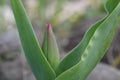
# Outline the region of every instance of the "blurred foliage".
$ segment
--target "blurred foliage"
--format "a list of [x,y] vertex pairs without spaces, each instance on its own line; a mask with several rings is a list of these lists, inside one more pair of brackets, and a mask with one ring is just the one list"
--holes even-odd
[[[56,0],[55,10],[54,13],[49,18],[46,17],[45,13],[46,14],[46,10],[47,8],[50,7],[51,4],[54,5],[54,4],[52,4],[53,3],[55,2],[52,0],[50,3],[48,0],[38,0],[38,6],[40,7],[38,9],[39,9],[40,20],[41,19],[41,24],[45,24],[48,19],[54,26],[58,21],[57,19],[58,19],[59,15],[62,10],[63,5],[66,2],[66,0]],[[51,2],[53,2],[51,3]]]
[[50,20],[53,24],[56,24],[57,22],[57,18],[58,18],[60,13],[62,10],[63,5],[65,2],[65,0],[57,0],[56,8],[55,11]]
[[[51,0],[51,2],[48,0],[43,0],[45,1],[41,0],[38,0],[38,6],[39,4],[38,10],[39,8],[40,22],[41,20],[40,25],[40,26],[44,27],[44,26],[47,21],[51,22],[51,23],[53,27],[54,31],[58,33],[58,35],[64,37],[65,36],[66,38],[69,34],[71,28],[74,23],[80,19],[81,15],[80,13],[75,13],[68,18],[68,19],[61,21],[59,21],[60,16],[62,16],[61,13],[63,10],[63,5],[68,1],[66,0],[58,0],[54,1],[56,0]],[[53,14],[47,17],[45,14],[46,14],[46,10],[50,8],[49,7],[52,5],[56,5],[53,7],[55,8]],[[52,10],[49,11],[52,12]],[[49,14],[48,12],[47,14]]]
[[3,6],[5,4],[5,0],[0,0],[0,6]]
[[5,26],[6,23],[3,15],[4,13],[3,14],[3,9],[0,9],[0,16],[1,14],[0,19],[0,33],[5,31],[6,27]]
[[1,32],[5,29],[2,27],[5,23],[4,22],[3,12],[3,8],[2,10],[5,0],[0,0],[0,32]]
[[118,67],[120,64],[120,54],[113,60],[112,65],[114,67]]
[[85,12],[85,17],[91,17],[91,18],[95,16],[97,16],[100,15],[98,16],[105,15],[106,14],[105,7],[104,9],[104,5],[106,1],[107,0],[95,0],[97,1],[93,0],[90,0],[92,3],[90,7],[88,8],[86,14]]

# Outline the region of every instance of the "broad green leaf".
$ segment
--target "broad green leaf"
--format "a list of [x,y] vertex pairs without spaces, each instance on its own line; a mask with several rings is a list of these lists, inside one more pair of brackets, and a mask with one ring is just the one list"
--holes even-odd
[[55,74],[49,63],[48,64],[47,60],[44,55],[38,43],[38,40],[37,40],[33,31],[33,29],[31,25],[30,21],[29,21],[23,6],[20,0],[10,0],[13,11],[17,25],[18,30],[21,42],[22,45],[25,53],[26,58],[37,80],[54,80],[55,78]]
[[120,0],[107,0],[105,7],[108,13],[111,13],[113,11],[120,1]]
[[82,40],[73,50],[68,53],[69,54],[65,56],[59,65],[57,72],[57,76],[58,75],[66,70],[70,68],[76,64],[81,60],[81,56],[83,53],[90,40],[93,35],[95,31],[99,26],[105,19],[102,19],[102,20],[93,25],[87,32]]
[[60,74],[55,80],[85,80],[85,79],[87,76],[92,70],[101,59],[104,55],[110,44],[111,43],[115,33],[118,28],[118,26],[116,26],[117,21],[118,22],[120,15],[120,2],[118,5],[113,11],[99,26],[96,30],[93,35],[90,39],[88,44],[85,49],[82,55],[81,56],[81,60],[74,66]]
[[51,24],[48,22],[46,25],[44,38],[43,43],[42,49],[48,61],[54,70],[56,70],[56,69],[58,66],[60,57],[59,56],[59,52],[56,40],[54,34],[52,30]]
[[[90,40],[96,30],[106,18],[106,17],[96,23],[90,27],[90,28],[86,33],[84,37],[80,43],[71,51],[69,52],[67,56],[64,57],[62,61],[61,61],[57,70],[58,73],[56,74],[58,75],[66,70],[70,68],[76,64],[81,60],[81,55],[82,55]],[[109,3],[108,5],[109,1],[112,1],[110,0],[108,0],[106,3],[106,5],[110,7],[108,8],[107,6],[106,8],[106,9],[110,14],[110,9],[109,8],[114,8],[112,7],[114,6],[109,6],[112,4],[109,5]],[[114,7],[118,6],[117,5],[115,6]],[[112,0],[113,1],[115,0]],[[109,14],[108,15],[109,17]]]

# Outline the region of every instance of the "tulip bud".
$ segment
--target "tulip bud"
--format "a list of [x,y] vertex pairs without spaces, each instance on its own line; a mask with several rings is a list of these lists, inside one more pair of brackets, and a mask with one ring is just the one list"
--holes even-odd
[[46,22],[46,27],[44,37],[42,48],[43,52],[44,52],[45,56],[50,64],[54,70],[55,70],[59,63],[59,52],[58,48],[54,34],[52,30],[51,24],[48,22],[47,24]]

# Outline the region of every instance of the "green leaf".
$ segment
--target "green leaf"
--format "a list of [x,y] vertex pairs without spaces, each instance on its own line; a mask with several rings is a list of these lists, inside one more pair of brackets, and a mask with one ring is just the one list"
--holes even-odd
[[[100,24],[101,26],[101,23],[105,20],[107,16],[106,17],[96,23],[89,28],[81,42],[71,51],[69,52],[67,56],[64,57],[62,61],[61,61],[57,70],[57,75],[58,75],[66,70],[70,68],[76,64],[81,60],[81,56],[83,53],[91,38],[96,30],[99,26]],[[107,7],[106,6],[106,10],[110,13],[110,9],[114,7],[109,5],[111,5],[112,4],[107,4],[111,1],[115,1],[113,0],[108,0],[106,3],[106,5],[110,7],[109,8]],[[118,5],[114,6],[116,5],[113,6],[116,7]],[[109,14],[108,15],[109,17]]]
[[120,1],[120,0],[107,0],[105,7],[108,13],[111,13],[113,11]]
[[55,74],[49,63],[48,64],[47,60],[44,55],[38,43],[38,40],[37,40],[33,31],[33,29],[31,25],[30,21],[29,21],[23,6],[20,0],[10,0],[13,11],[17,25],[18,30],[20,38],[25,54],[25,55],[30,66],[37,80],[54,80],[55,78]]
[[46,25],[44,38],[43,43],[42,49],[48,61],[51,65],[54,70],[56,70],[56,69],[58,66],[60,57],[59,56],[59,52],[58,48],[54,34],[52,30],[51,24],[49,23],[46,24]]
[[66,70],[70,68],[76,64],[81,60],[81,57],[85,49],[89,42],[95,31],[99,26],[105,19],[106,18],[103,19],[92,26],[90,28],[86,33],[84,37],[80,43],[73,49],[71,49],[73,50],[69,52],[68,55],[66,55],[60,63],[57,71],[57,75],[58,75]]
[[88,44],[85,49],[82,55],[81,56],[81,60],[75,65],[69,69],[60,74],[55,80],[85,80],[85,79],[87,76],[92,70],[101,59],[104,55],[110,44],[111,43],[115,33],[118,28],[118,26],[116,26],[117,21],[118,22],[120,15],[120,2],[118,5],[113,11],[99,26],[96,30],[93,35],[90,39]]

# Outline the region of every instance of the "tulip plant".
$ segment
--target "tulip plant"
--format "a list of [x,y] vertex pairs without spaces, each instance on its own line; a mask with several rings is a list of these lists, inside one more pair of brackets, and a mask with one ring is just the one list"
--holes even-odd
[[106,51],[110,45],[118,27],[117,25],[119,20],[120,14],[120,0],[107,0],[106,5],[105,3],[105,8],[107,12],[107,15],[102,19],[91,26],[85,34],[85,35],[80,43],[73,49],[61,60],[60,61],[59,51],[56,42],[54,34],[52,30],[51,24],[48,21],[45,28],[44,40],[43,41],[42,48],[39,44],[34,32],[31,24],[27,16],[24,8],[21,2],[21,0],[10,0],[12,9],[14,14],[17,25],[17,27],[19,34],[20,39],[26,58],[36,79],[37,80],[85,80],[88,75],[93,69],[101,59],[104,55]]

